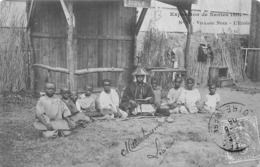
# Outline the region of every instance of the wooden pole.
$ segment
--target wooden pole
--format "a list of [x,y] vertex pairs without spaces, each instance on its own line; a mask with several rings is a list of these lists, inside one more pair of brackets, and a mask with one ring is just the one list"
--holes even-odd
[[74,50],[73,43],[74,45],[73,38],[73,30],[74,32],[73,23],[73,4],[72,2],[68,2],[68,8],[70,17],[69,21],[71,22],[68,25],[68,31],[67,48],[67,67],[69,71],[69,73],[68,77],[67,82],[69,86],[70,90],[75,90],[76,88],[75,78],[74,73],[75,68],[74,63]]
[[[31,21],[33,16],[34,8],[34,0],[31,0],[30,5],[30,7],[29,12],[27,17],[28,23],[27,21],[26,31],[28,31],[30,27],[32,21]],[[27,5],[29,5],[29,2],[27,2]]]
[[[35,63],[35,54],[33,46],[31,30],[30,25],[32,24],[30,24],[32,19],[35,7],[34,0],[33,0],[29,3],[28,1],[27,4],[27,11],[28,15],[27,16],[28,20],[27,27],[27,35],[29,48],[30,52],[29,59],[29,64],[30,80],[30,89],[33,93],[35,90],[35,70],[32,65]],[[30,9],[29,7],[30,5]]]
[[140,30],[141,26],[143,22],[148,9],[149,8],[143,8],[140,15],[138,20],[136,24],[135,31],[135,35],[137,36]]
[[190,66],[189,61],[190,63],[190,43],[192,31],[192,26],[191,11],[191,3],[188,8],[188,13],[187,17],[188,17],[187,19],[188,21],[187,36],[186,44],[185,49],[185,56],[184,58],[185,62],[186,75],[187,79],[189,76]]
[[49,71],[55,72],[59,72],[69,74],[69,70],[64,68],[56,67],[51,67],[46,65],[40,64],[32,64],[33,67],[39,67],[45,69]]
[[[145,16],[147,12],[148,8],[143,8],[140,15],[138,19],[137,20],[137,16],[136,14],[136,18],[137,22],[135,26],[134,39],[134,59],[137,58],[138,54],[137,56],[137,38],[138,34],[140,31],[140,29],[143,23]],[[140,60],[139,58],[136,65],[141,62],[138,61]],[[135,62],[133,59],[133,63]],[[136,12],[137,13],[137,9]]]
[[30,60],[29,64],[30,74],[30,89],[33,93],[35,90],[35,70],[32,65],[35,63],[35,54],[32,44],[31,30],[28,30],[27,35],[28,33],[28,40],[30,51]]
[[192,21],[192,12],[191,7],[192,9],[192,4],[189,4],[188,9],[188,16],[187,16],[189,24],[189,30],[190,34],[193,34],[193,30]]
[[185,10],[184,9],[179,7],[178,5],[177,8],[182,19],[187,29],[188,29],[188,23],[189,25],[188,20],[185,14]]

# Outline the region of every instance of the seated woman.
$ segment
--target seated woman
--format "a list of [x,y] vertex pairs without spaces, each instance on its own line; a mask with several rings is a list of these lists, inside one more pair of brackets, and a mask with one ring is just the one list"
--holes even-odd
[[178,103],[179,107],[179,111],[176,112],[185,113],[197,113],[199,110],[199,104],[201,96],[200,97],[200,93],[197,88],[193,89],[194,83],[194,79],[192,78],[188,78],[186,84],[186,89],[182,91],[179,99],[177,103]]
[[155,112],[154,103],[155,98],[154,93],[151,86],[145,82],[144,83],[144,79],[148,74],[145,69],[141,68],[143,67],[138,67],[133,73],[134,78],[134,82],[130,83],[126,88],[123,94],[122,101],[121,99],[120,109],[125,110],[128,114],[132,115],[136,115],[137,113],[141,113],[145,114],[147,113],[151,113],[153,114]]

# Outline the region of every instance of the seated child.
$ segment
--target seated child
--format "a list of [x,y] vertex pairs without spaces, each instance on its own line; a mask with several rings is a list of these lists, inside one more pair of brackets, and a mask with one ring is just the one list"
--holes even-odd
[[198,90],[199,89],[193,89],[194,83],[195,82],[193,78],[188,78],[187,81],[186,85],[186,89],[181,92],[181,94],[177,103],[180,105],[179,110],[180,113],[197,113],[199,111],[200,93]]
[[206,96],[203,108],[206,112],[210,112],[211,113],[215,112],[218,107],[219,107],[220,97],[218,93],[214,93],[216,92],[216,85],[213,84],[209,86],[209,91],[210,93],[206,95]]
[[161,105],[162,100],[161,95],[162,97],[162,88],[159,86],[157,86],[157,80],[154,78],[152,78],[151,81],[152,89],[154,93],[155,97],[155,103],[154,101],[156,110],[155,115],[158,116],[168,116],[170,115],[169,111],[169,107],[168,106],[166,107]]
[[174,81],[174,88],[171,88],[169,91],[167,96],[168,100],[167,105],[168,105],[170,109],[170,113],[178,113],[180,108],[180,105],[177,103],[181,94],[184,89],[181,87],[182,79],[181,77],[176,77]]
[[46,83],[45,87],[45,91],[46,95],[41,97],[40,98],[37,103],[36,108],[36,118],[38,121],[34,123],[35,128],[42,131],[43,133],[43,137],[48,138],[54,138],[58,136],[58,134],[62,135],[63,136],[67,136],[71,134],[71,129],[75,127],[75,124],[70,118],[71,113],[69,109],[63,101],[59,98],[54,96],[56,89],[56,85],[53,83]]
[[161,103],[161,99],[162,89],[161,87],[157,85],[157,80],[154,78],[152,78],[151,81],[152,89],[154,93],[155,97],[155,101],[154,104],[155,102],[155,107],[158,108],[160,107]]
[[92,94],[93,88],[91,86],[87,85],[85,88],[85,94],[81,95],[77,101],[78,110],[82,112],[86,115],[92,117],[102,116],[99,110],[99,106],[98,97],[96,95]]
[[123,118],[123,119],[127,118],[128,114],[124,111],[120,109],[119,108],[119,97],[117,93],[114,89],[111,89],[111,80],[107,79],[103,80],[103,85],[104,89],[100,94],[100,106],[102,115],[112,118],[116,117]]
[[77,125],[82,124],[88,123],[91,122],[90,119],[90,117],[84,115],[86,114],[79,112],[79,111],[76,106],[77,94],[77,92],[73,91],[73,95],[70,91],[68,87],[65,87],[60,89],[61,95],[62,96],[61,100],[66,104],[69,109],[71,113],[71,116],[69,116]]

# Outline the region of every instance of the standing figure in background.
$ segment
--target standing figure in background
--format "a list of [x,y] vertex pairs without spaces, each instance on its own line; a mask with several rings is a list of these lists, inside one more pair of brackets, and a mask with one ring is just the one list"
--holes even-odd
[[[171,52],[171,59],[173,62],[173,68],[178,68],[179,67],[177,54],[176,53],[176,49],[172,49]],[[172,80],[174,81],[176,76],[176,72],[173,72],[173,79]]]
[[151,86],[144,80],[147,75],[149,75],[147,71],[143,68],[142,67],[138,67],[133,73],[134,78],[134,82],[131,82],[126,88],[123,94],[122,100],[121,101],[120,108],[125,111],[129,114],[131,115],[135,115],[140,112],[147,113],[153,113],[155,112],[154,103],[155,98],[154,93]]

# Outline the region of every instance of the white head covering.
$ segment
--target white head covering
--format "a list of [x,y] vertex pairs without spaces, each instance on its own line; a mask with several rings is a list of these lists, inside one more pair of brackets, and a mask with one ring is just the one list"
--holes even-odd
[[147,81],[147,77],[146,76],[150,74],[144,69],[144,68],[139,65],[137,68],[132,74],[134,77],[134,82],[136,82],[137,81],[136,76],[139,75],[144,75],[144,81],[142,81],[146,83]]

